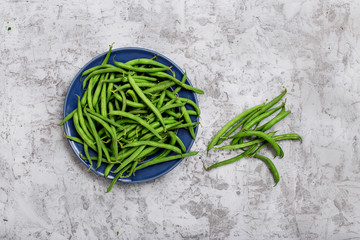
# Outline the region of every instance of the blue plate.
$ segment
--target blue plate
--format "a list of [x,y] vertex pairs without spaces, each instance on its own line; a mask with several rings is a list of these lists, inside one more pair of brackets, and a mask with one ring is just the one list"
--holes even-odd
[[[113,64],[113,58],[117,61],[126,62],[133,59],[140,58],[151,58],[156,55],[159,62],[169,66],[173,66],[172,69],[175,73],[177,79],[181,80],[184,74],[183,70],[167,57],[154,51],[142,48],[130,47],[113,49],[109,60],[109,64]],[[77,94],[81,97],[84,93],[82,87],[82,83],[81,74],[88,69],[101,64],[107,53],[106,51],[93,59],[82,68],[75,77],[70,86],[65,99],[64,108],[64,117],[77,108]],[[150,181],[166,174],[176,167],[183,159],[179,159],[154,165],[137,171],[133,177],[118,179],[118,182],[123,182],[132,183]],[[80,161],[88,168],[90,167],[90,163],[80,157],[80,155],[85,156],[83,145],[69,140],[69,144]],[[194,142],[187,130],[183,129],[179,129],[177,132],[177,136],[182,140],[188,152],[189,152]],[[79,137],[75,129],[72,119],[64,124],[65,133],[69,136]],[[198,104],[196,93],[183,89],[179,92],[179,96],[190,99]],[[104,171],[106,167],[106,164],[102,164],[97,170],[94,166],[90,169],[100,176],[104,176]],[[112,179],[116,176],[111,172],[107,178]],[[193,122],[196,122],[196,116],[191,116]],[[90,156],[96,156],[96,153],[90,151]],[[189,79],[187,78],[186,83],[191,85]],[[198,126],[194,129],[197,136]],[[186,105],[187,108],[193,110],[190,106]],[[94,161],[94,165],[96,165],[96,161]]]

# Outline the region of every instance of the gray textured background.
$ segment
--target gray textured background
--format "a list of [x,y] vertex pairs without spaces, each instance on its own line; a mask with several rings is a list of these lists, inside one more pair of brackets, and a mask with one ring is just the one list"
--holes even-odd
[[[359,134],[360,98],[359,93],[360,1],[281,0],[277,1],[207,1],[201,0],[181,1],[130,1],[104,0],[100,2],[84,0],[45,1],[29,0],[9,0],[0,2],[0,238],[11,239],[254,239],[360,239],[360,189]],[[116,47],[133,46],[149,48],[166,55],[184,69],[195,86],[205,90],[206,94],[197,97],[202,110],[201,125],[194,149],[202,152],[197,156],[188,158],[167,175],[152,182],[141,184],[117,184],[111,193],[103,194],[110,182],[91,173],[77,160],[58,125],[61,120],[64,98],[72,79],[82,66],[95,56],[105,51],[113,41]],[[287,106],[293,112],[276,128],[282,132],[297,132],[303,136],[304,143],[292,142],[281,143],[286,157],[273,160],[280,173],[281,181],[274,189],[272,176],[263,162],[253,159],[244,159],[234,164],[208,172],[203,171],[201,160],[209,164],[232,156],[234,152],[213,152],[206,158],[205,151],[208,141],[225,122],[247,108],[279,94],[282,86],[288,87]]]

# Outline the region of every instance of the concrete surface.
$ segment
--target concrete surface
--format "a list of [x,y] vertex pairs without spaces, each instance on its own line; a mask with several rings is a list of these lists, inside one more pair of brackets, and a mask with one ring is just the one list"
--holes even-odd
[[[60,1],[15,0],[0,2],[0,239],[288,239],[360,239],[360,187],[359,134],[360,98],[359,94],[360,2],[340,0],[220,1],[170,1],[68,0]],[[61,120],[64,98],[72,79],[81,67],[98,54],[104,52],[113,41],[116,47],[133,46],[149,48],[168,56],[186,70],[193,84],[206,91],[205,95],[198,96],[202,111],[201,120],[202,126],[193,149],[202,152],[197,156],[188,158],[167,175],[149,183],[137,184],[117,184],[111,193],[104,194],[109,182],[91,173],[77,160],[58,125]],[[233,156],[235,152],[213,152],[206,158],[205,150],[209,141],[225,122],[247,108],[279,94],[282,86],[288,87],[287,106],[292,112],[276,129],[281,133],[294,132],[300,133],[305,142],[282,142],[285,158],[274,160],[282,179],[274,189],[272,176],[264,163],[254,159],[244,159],[234,164],[208,172],[203,171],[201,159],[208,164]],[[271,156],[271,151],[265,151],[264,155]]]

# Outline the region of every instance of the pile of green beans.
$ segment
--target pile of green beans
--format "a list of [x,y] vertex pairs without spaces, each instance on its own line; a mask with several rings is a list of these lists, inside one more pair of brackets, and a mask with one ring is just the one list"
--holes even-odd
[[[274,106],[283,98],[287,91],[284,87],[285,90],[279,95],[269,102],[255,106],[246,110],[228,122],[213,138],[208,145],[207,154],[214,146],[219,145],[226,140],[231,139],[230,144],[218,147],[217,150],[224,149],[238,149],[242,152],[240,154],[230,159],[218,162],[208,167],[206,167],[204,162],[204,168],[208,170],[228,164],[239,160],[245,157],[251,157],[259,159],[263,161],[267,164],[273,175],[275,182],[275,186],[279,182],[280,178],[277,170],[273,162],[267,157],[259,154],[259,151],[268,144],[272,146],[275,151],[275,157],[278,156],[283,157],[285,154],[277,142],[282,140],[299,139],[301,143],[302,141],[301,137],[295,133],[276,135],[277,131],[274,131],[266,133],[266,131],[273,127],[277,123],[286,117],[291,112],[284,109],[286,101],[279,106],[272,108]],[[261,125],[259,124],[278,111],[280,112],[269,121]]]
[[[108,63],[112,48],[112,44],[102,64],[82,72],[84,95],[78,98],[77,108],[65,117],[60,126],[72,118],[79,137],[65,136],[71,140],[83,144],[85,156],[80,156],[89,162],[91,168],[96,160],[96,168],[100,167],[102,163],[107,164],[103,175],[107,178],[110,172],[116,174],[107,191],[108,193],[118,179],[130,177],[136,171],[155,164],[195,155],[199,152],[186,152],[186,147],[176,133],[178,129],[183,128],[188,130],[192,138],[196,139],[194,129],[199,122],[193,122],[190,116],[195,114],[199,119],[200,109],[192,100],[184,98],[178,96],[179,91],[184,89],[203,94],[202,90],[193,87],[185,83],[187,77],[185,72],[181,81],[177,79],[171,68],[155,60],[155,57],[151,59],[135,59],[124,63],[113,60],[113,64]],[[143,162],[147,157],[160,152],[156,157],[148,161]],[[90,148],[95,154],[90,155]]]

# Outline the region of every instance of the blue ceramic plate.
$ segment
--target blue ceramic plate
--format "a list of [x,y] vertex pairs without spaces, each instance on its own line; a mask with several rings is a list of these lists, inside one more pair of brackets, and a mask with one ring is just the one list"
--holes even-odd
[[[109,64],[113,64],[113,58],[117,61],[126,62],[133,59],[140,58],[151,58],[156,55],[159,62],[172,67],[172,69],[175,73],[177,79],[181,80],[184,74],[183,70],[167,57],[154,51],[142,48],[130,47],[113,49],[109,60]],[[64,117],[77,108],[77,94],[81,97],[84,93],[82,86],[81,75],[83,71],[101,64],[107,52],[99,55],[86,64],[76,75],[70,86],[65,99],[64,108]],[[164,175],[176,167],[183,159],[179,159],[155,165],[136,171],[135,175],[128,178],[117,179],[120,182],[125,182],[132,183],[149,181]],[[88,168],[90,167],[89,162],[81,158],[80,155],[85,156],[84,152],[83,145],[69,140],[69,144],[80,161]],[[194,142],[187,130],[183,129],[179,129],[177,133],[178,137],[182,140],[188,152],[189,152]],[[68,120],[64,125],[65,133],[70,136],[79,137],[76,131],[72,120]],[[179,96],[190,99],[198,105],[197,96],[192,92],[184,89],[179,92]],[[90,169],[100,176],[104,176],[104,171],[106,167],[106,164],[102,164],[97,170],[94,166]],[[110,173],[107,179],[113,179],[116,174]],[[196,116],[191,116],[193,122],[196,122]],[[90,151],[90,155],[96,156],[96,153]],[[191,84],[188,78],[185,82],[190,85]],[[198,126],[194,129],[197,136]],[[189,109],[193,109],[190,106],[185,106]],[[145,160],[146,161],[155,156],[152,156]],[[96,165],[95,160],[93,165]]]

